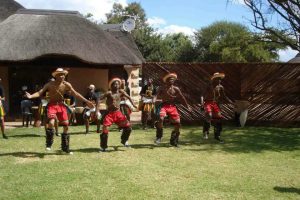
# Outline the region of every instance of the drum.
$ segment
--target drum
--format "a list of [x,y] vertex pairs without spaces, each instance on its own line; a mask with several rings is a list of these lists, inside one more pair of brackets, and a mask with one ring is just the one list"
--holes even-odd
[[84,110],[84,107],[75,107],[75,113],[82,114]]
[[240,113],[244,111],[245,110],[247,110],[250,104],[250,102],[246,100],[235,100],[234,107],[234,111],[238,113]]
[[131,112],[135,109],[134,108],[130,101],[126,99],[127,100],[124,100],[120,101],[120,106],[125,105],[129,108]]
[[152,98],[148,98],[144,97],[142,98],[143,106],[142,111],[149,112],[151,112],[154,108],[154,104]]
[[46,99],[41,99],[41,104],[43,107],[47,106],[48,102]]
[[239,119],[239,120],[241,127],[244,127],[247,120],[248,112],[248,108],[250,104],[250,102],[246,100],[236,100],[234,106],[235,106],[234,109],[235,112],[240,114]]
[[143,110],[143,103],[140,99],[138,106],[138,110],[141,111]]

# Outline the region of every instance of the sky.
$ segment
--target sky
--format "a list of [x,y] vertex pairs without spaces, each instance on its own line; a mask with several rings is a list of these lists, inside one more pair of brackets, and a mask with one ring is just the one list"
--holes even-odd
[[[93,14],[93,20],[101,22],[105,22],[106,20],[105,14],[110,12],[114,3],[119,3],[125,6],[132,2],[139,2],[145,11],[149,24],[155,28],[159,32],[163,34],[173,33],[177,33],[181,32],[187,35],[192,36],[195,31],[207,26],[208,26],[217,21],[223,20],[240,23],[250,28],[252,28],[249,21],[252,17],[251,13],[242,2],[244,0],[233,0],[233,2],[229,3],[225,0],[15,0],[26,8],[31,9],[43,9],[66,10],[76,10],[83,14],[89,13]],[[279,51],[280,60],[284,62],[294,57],[298,53],[290,49]]]

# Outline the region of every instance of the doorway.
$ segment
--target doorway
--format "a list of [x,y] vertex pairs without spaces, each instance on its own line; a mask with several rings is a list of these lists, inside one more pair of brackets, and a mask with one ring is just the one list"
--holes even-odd
[[[24,97],[24,92],[22,89],[23,86],[23,89],[27,88],[27,91],[32,94],[42,88],[44,84],[48,82],[51,77],[51,73],[55,68],[51,67],[39,66],[12,66],[14,67],[9,67],[8,73],[9,81],[9,92],[10,102],[9,100],[10,113],[12,116],[19,117],[21,114],[20,102]],[[34,99],[32,100],[35,106],[39,104],[39,99]]]

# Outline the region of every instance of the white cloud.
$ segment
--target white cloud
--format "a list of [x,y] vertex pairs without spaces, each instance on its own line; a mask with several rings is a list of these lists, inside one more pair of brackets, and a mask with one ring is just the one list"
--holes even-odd
[[110,12],[114,3],[119,3],[123,5],[123,6],[127,6],[127,0],[15,0],[26,8],[31,9],[44,9],[65,10],[73,10],[78,11],[83,14],[91,13],[93,16],[94,20],[101,21],[105,21],[106,19],[105,14]]
[[288,48],[285,50],[281,50],[277,53],[279,53],[279,60],[283,62],[286,62],[295,57],[299,52],[291,49],[292,48]]
[[184,26],[172,25],[168,25],[170,26],[166,26],[162,28],[158,29],[158,32],[164,35],[168,34],[177,33],[182,33],[188,36],[193,36],[193,35],[196,30],[196,29],[191,28],[191,27]]
[[160,25],[165,25],[166,23],[167,22],[163,19],[158,17],[151,17],[153,18],[148,18],[147,22],[150,26],[155,27],[162,26]]

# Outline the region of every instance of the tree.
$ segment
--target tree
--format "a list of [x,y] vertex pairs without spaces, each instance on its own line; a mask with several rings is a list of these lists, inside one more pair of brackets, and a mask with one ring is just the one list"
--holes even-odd
[[300,51],[300,0],[243,0],[246,6],[252,11],[253,15],[253,20],[251,20],[251,24],[256,28],[264,32],[264,37],[261,38],[265,41],[273,42],[286,45],[295,50]]
[[107,20],[106,24],[116,24],[124,22],[129,16],[134,17],[137,19],[136,22],[136,29],[142,28],[146,26],[147,26],[146,21],[146,15],[144,10],[139,3],[133,2],[131,3],[129,3],[128,6],[124,7],[120,4],[119,3],[115,3],[113,4],[113,8],[111,12],[106,14]]
[[196,61],[201,62],[265,62],[274,61],[278,60],[278,49],[285,47],[280,45],[267,43],[260,41],[260,36],[249,31],[249,29],[241,24],[223,21],[220,22],[217,22],[207,27],[201,29],[195,33],[195,42],[196,40],[195,49],[197,56]]
[[195,55],[193,46],[192,41],[189,39],[190,38],[182,33],[178,33],[176,34],[169,34],[164,37],[162,42],[162,46],[164,55],[164,61],[175,62],[192,62],[194,59]]
[[160,34],[156,33],[154,29],[147,24],[147,20],[146,15],[144,10],[139,3],[134,2],[127,5],[129,6],[124,7],[120,4],[114,2],[113,8],[111,12],[106,14],[108,24],[116,24],[121,23],[130,16],[134,16],[137,20],[136,21],[136,28],[132,31],[132,35],[138,47],[146,61],[164,61],[163,51],[161,47],[162,43],[162,37]]

